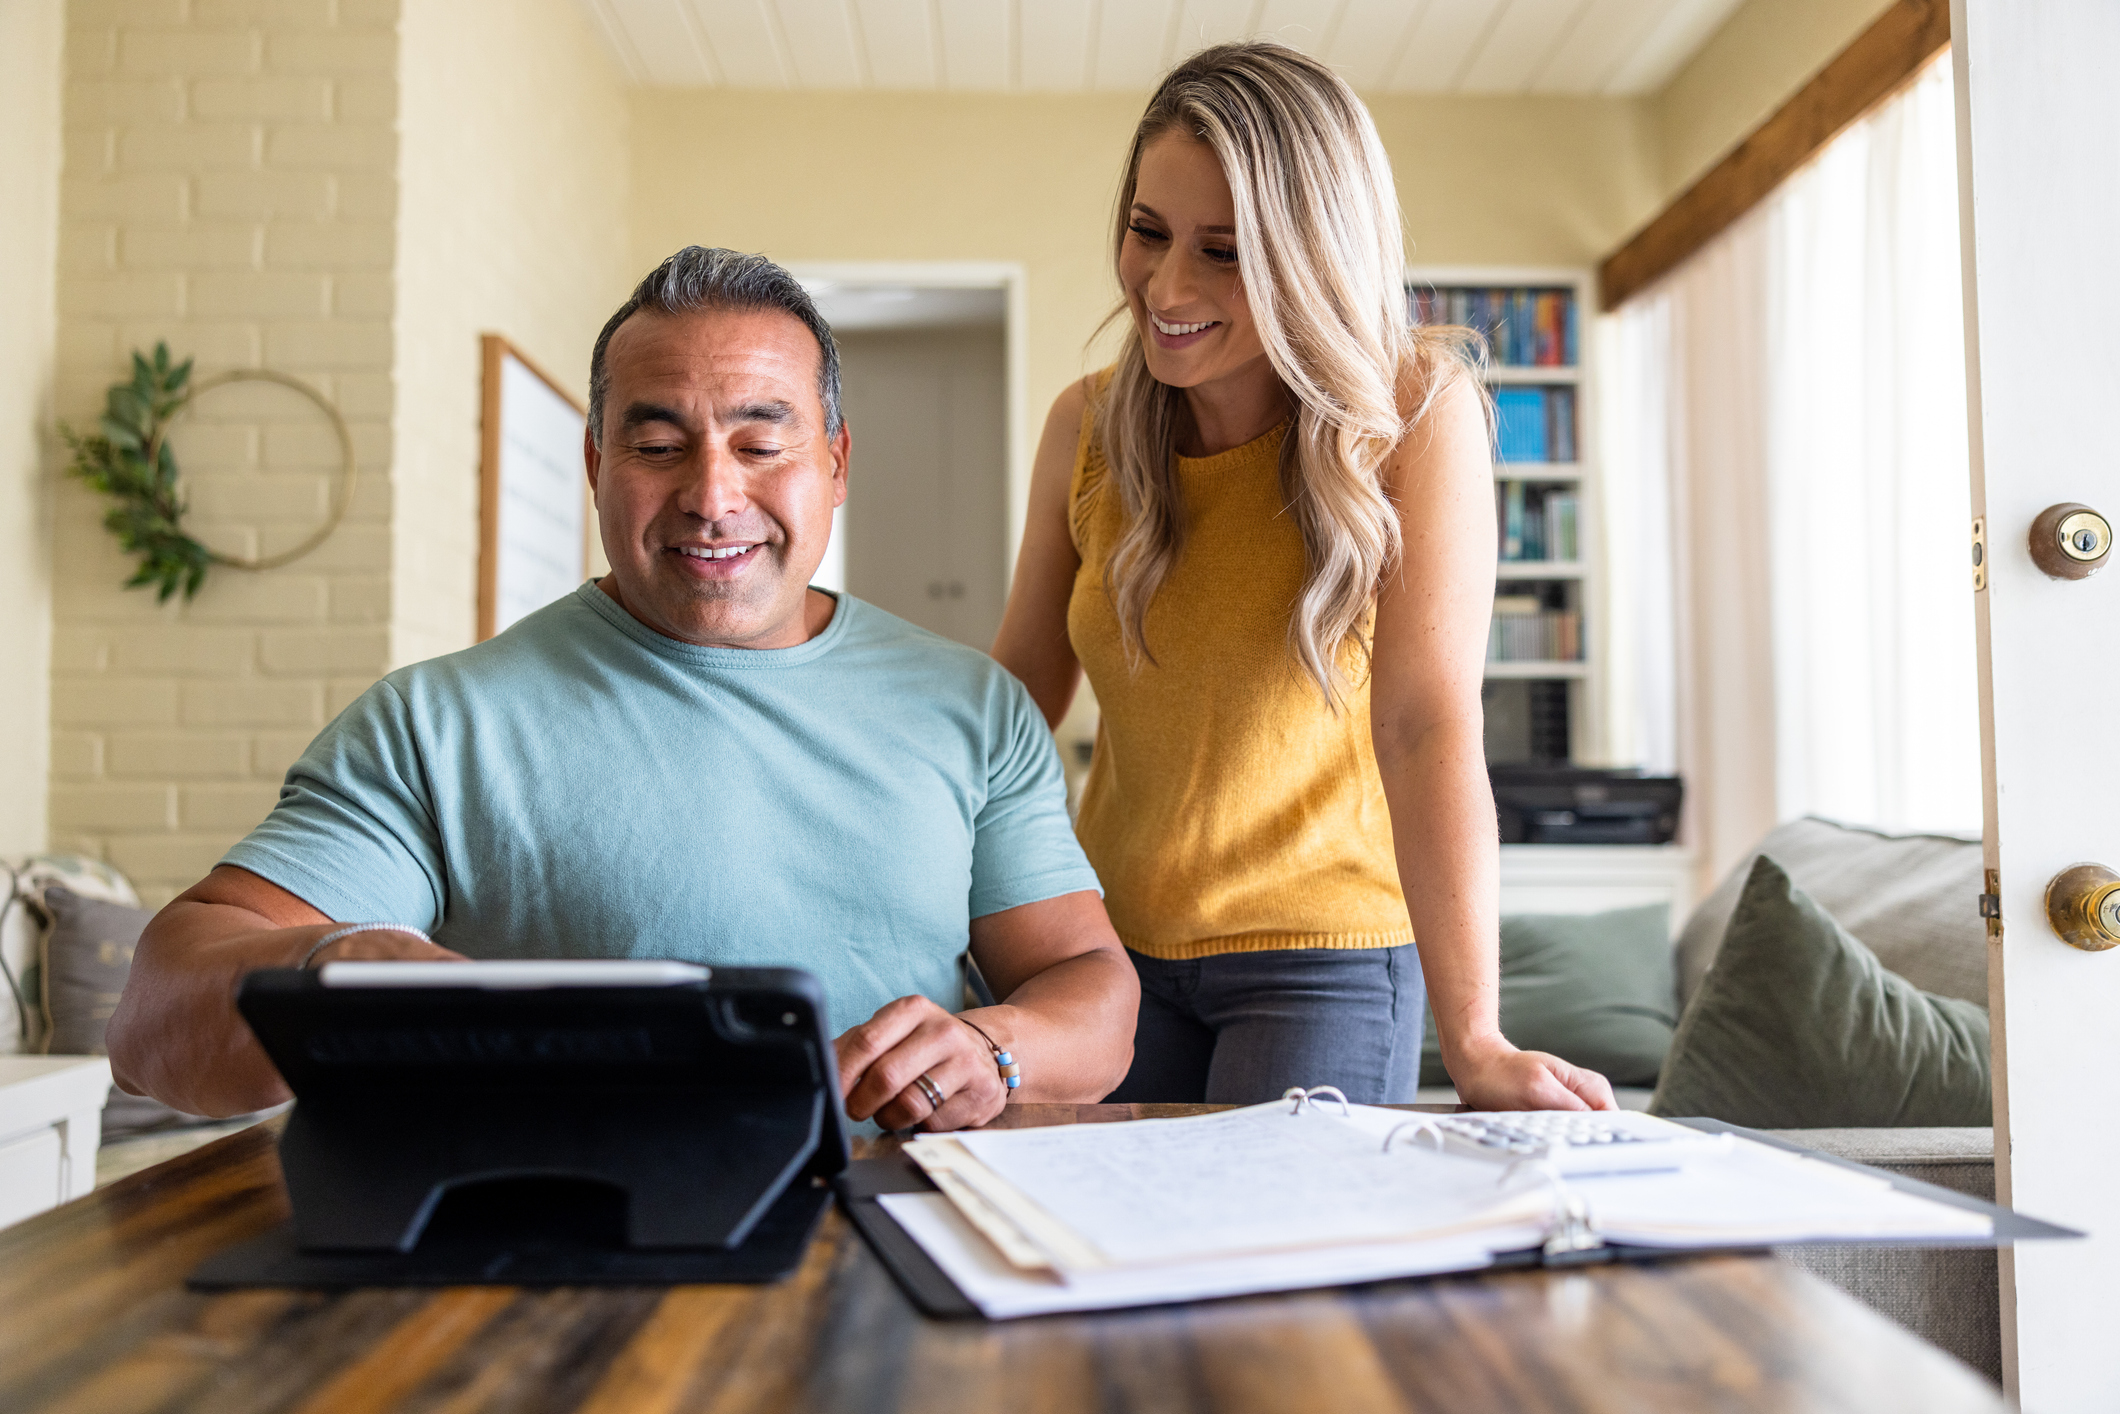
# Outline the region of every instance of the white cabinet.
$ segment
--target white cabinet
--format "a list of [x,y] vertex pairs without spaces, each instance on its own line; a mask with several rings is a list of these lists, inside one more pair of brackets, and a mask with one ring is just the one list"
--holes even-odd
[[111,1085],[109,1062],[101,1056],[0,1056],[0,1226],[6,1226],[94,1190],[102,1111]]
[[1590,913],[1662,902],[1670,906],[1669,926],[1674,935],[1683,925],[1694,901],[1694,852],[1678,845],[1548,845],[1502,845],[1501,850],[1501,912],[1505,915],[1532,913]]

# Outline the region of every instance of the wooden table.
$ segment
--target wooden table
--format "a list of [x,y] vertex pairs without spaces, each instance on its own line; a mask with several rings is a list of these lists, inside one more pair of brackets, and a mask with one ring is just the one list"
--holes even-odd
[[[2000,1396],[1980,1377],[1809,1274],[1765,1256],[1393,1282],[1358,1288],[999,1324],[929,1321],[916,1313],[838,1213],[830,1213],[798,1274],[773,1287],[367,1290],[337,1295],[271,1290],[207,1297],[185,1292],[182,1280],[205,1256],[281,1221],[288,1212],[270,1126],[231,1136],[0,1233],[0,1410],[96,1414],[411,1411],[874,1411],[1073,1414],[1077,1411],[1635,1411],[1999,1411]],[[1008,1110],[1010,1125],[1105,1121],[1205,1107],[1025,1105]]]

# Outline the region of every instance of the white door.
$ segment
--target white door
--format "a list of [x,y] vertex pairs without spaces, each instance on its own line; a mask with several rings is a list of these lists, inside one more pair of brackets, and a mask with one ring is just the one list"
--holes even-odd
[[850,593],[944,636],[985,651],[998,628],[1007,588],[1008,494],[1005,343],[1000,326],[961,329],[851,331],[840,336],[845,409],[853,440],[846,511],[846,587]]
[[2048,924],[2043,895],[2057,872],[2085,860],[2120,869],[2120,803],[2114,793],[2120,729],[2120,566],[2077,580],[2052,578],[2034,563],[2028,536],[2045,507],[2082,501],[2120,522],[2120,143],[2120,2],[2104,0],[1954,0],[1975,517],[1985,521],[1987,587],[1976,595],[1985,759],[1987,864],[1999,877],[2001,936],[1991,940],[1991,1010],[1995,1031],[1998,1196],[2029,1214],[2088,1231],[2086,1241],[2032,1243],[2002,1259],[2005,1377],[2028,1414],[2120,1409],[2120,968],[2120,951],[2079,951]]

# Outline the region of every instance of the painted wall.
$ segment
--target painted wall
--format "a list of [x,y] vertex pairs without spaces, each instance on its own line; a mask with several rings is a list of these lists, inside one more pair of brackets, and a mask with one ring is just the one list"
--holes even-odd
[[1008,507],[1005,336],[1002,327],[860,331],[840,336],[844,410],[855,437],[844,513],[846,586],[852,594],[930,630],[985,652],[998,630],[1007,592]]
[[[62,185],[57,400],[61,417],[92,427],[108,384],[126,376],[129,352],[164,339],[202,375],[261,364],[308,380],[336,402],[352,429],[361,481],[345,523],[315,555],[264,575],[216,568],[196,600],[157,605],[151,591],[121,588],[133,567],[101,525],[100,500],[72,482],[55,492],[52,843],[108,858],[131,876],[151,905],[193,882],[270,808],[285,768],[322,725],[385,668],[389,610],[392,267],[396,216],[398,0],[252,0],[234,5],[155,0],[70,0],[65,71],[65,173]],[[206,394],[172,439],[188,484],[194,530],[213,548],[248,555],[291,547],[319,524],[332,493],[338,450],[325,420],[293,395],[275,388],[239,385]]]
[[[1102,361],[1083,347],[1115,301],[1107,260],[1108,223],[1122,159],[1146,95],[1017,96],[780,93],[650,89],[634,93],[632,213],[635,265],[642,270],[690,242],[761,251],[783,261],[984,260],[1019,262],[1028,273],[1031,427],[1064,384]],[[1385,96],[1371,105],[1394,165],[1415,258],[1422,261],[1588,265],[1653,211],[1658,185],[1647,108],[1641,101],[1598,99],[1434,99]]]
[[40,850],[45,842],[49,753],[51,609],[45,466],[52,407],[52,361],[56,315],[54,293],[61,155],[63,0],[11,0],[0,8],[0,190],[0,266],[7,274],[0,282],[0,606],[0,839],[0,857]]
[[[101,506],[77,485],[57,493],[51,826],[55,844],[112,859],[156,903],[195,880],[269,809],[287,766],[328,719],[392,665],[469,644],[474,628],[481,331],[505,332],[556,375],[583,387],[590,341],[627,286],[625,101],[617,78],[575,4],[376,0],[73,0],[67,51],[59,296],[59,412],[92,425],[106,386],[125,374],[128,352],[165,338],[205,374],[259,364],[306,378],[337,403],[353,428],[362,480],[347,521],[313,556],[258,576],[217,568],[196,601],[158,606],[149,593],[119,588],[131,567],[100,526]],[[337,455],[326,423],[291,395],[257,386],[210,391],[172,438],[190,490],[193,528],[210,546],[243,555],[275,552],[304,537],[326,511]]]
[[1653,100],[1654,140],[1660,155],[1660,178],[1666,200],[1682,191],[1781,106],[1797,90],[1891,6],[1894,0],[1747,0]]
[[390,661],[393,666],[468,646],[474,639],[478,543],[482,332],[501,333],[579,397],[586,395],[589,356],[596,333],[638,277],[629,260],[626,141],[629,109],[622,80],[577,0],[407,0],[400,31],[401,177],[396,316],[397,413],[393,462],[398,515],[393,526]]

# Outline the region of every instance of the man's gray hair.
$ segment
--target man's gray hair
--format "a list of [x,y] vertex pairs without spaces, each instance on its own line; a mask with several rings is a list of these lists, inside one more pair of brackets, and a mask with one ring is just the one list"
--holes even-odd
[[839,354],[830,329],[801,283],[785,269],[761,255],[693,245],[674,253],[645,278],[605,324],[593,347],[590,375],[588,423],[591,438],[601,446],[604,404],[610,385],[606,349],[619,326],[642,308],[670,315],[711,309],[784,311],[802,322],[816,338],[820,351],[817,389],[826,417],[825,436],[836,437],[842,422]]

